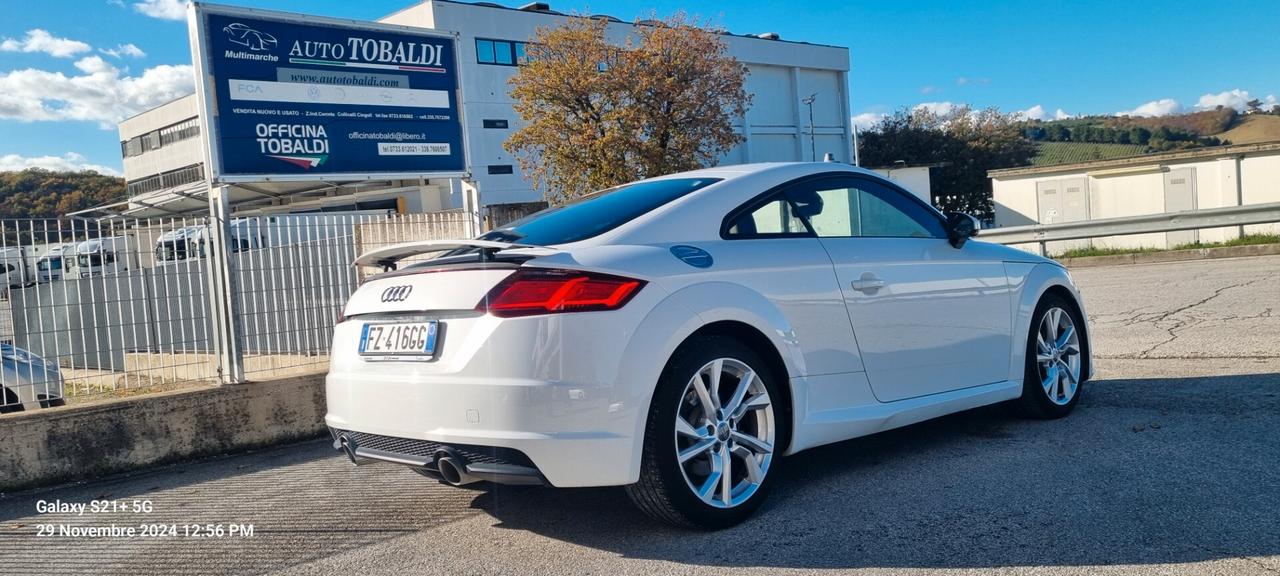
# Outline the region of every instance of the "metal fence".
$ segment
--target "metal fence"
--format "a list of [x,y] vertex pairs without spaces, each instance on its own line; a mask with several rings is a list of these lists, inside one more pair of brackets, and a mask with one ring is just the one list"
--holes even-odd
[[62,399],[163,389],[189,383],[268,378],[323,370],[327,365],[334,321],[361,278],[351,263],[359,253],[382,245],[420,239],[456,238],[475,235],[475,220],[463,211],[422,214],[330,213],[242,217],[221,222],[211,217],[93,221],[66,219],[0,221],[0,391],[0,412],[16,411],[22,406],[58,404]]

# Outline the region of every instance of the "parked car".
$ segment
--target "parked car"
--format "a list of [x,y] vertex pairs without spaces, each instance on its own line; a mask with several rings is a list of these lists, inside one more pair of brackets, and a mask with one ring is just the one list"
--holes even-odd
[[0,343],[0,413],[7,413],[65,405],[62,374],[57,363],[48,361],[28,351],[8,343]]
[[973,240],[977,223],[966,214],[942,214],[891,182],[861,168],[831,163],[782,163],[713,168],[635,182],[533,215],[472,240],[414,242],[381,248],[359,256],[358,265],[394,268],[401,258],[436,251],[440,256],[372,277],[352,295],[334,332],[326,421],[336,444],[356,463],[378,460],[403,464],[454,486],[479,481],[564,487],[622,485],[641,510],[670,523],[715,528],[739,523],[759,507],[778,477],[784,455],[989,404],[1009,402],[1033,417],[1059,418],[1074,409],[1092,369],[1084,303],[1067,270],[1051,260],[1003,246]]

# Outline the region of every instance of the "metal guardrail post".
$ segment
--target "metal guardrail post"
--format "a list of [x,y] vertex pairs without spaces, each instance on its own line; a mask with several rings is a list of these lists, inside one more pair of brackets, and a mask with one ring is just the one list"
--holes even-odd
[[242,342],[243,331],[238,298],[238,282],[233,269],[230,246],[230,223],[229,186],[211,187],[209,198],[210,215],[209,228],[211,241],[207,261],[210,280],[210,298],[211,302],[213,337],[218,360],[219,379],[224,384],[245,382]]

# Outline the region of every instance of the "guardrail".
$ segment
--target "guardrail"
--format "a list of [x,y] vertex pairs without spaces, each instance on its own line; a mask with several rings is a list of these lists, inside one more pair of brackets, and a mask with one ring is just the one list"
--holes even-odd
[[1038,243],[1041,255],[1046,255],[1046,243],[1051,241],[1074,240],[1110,236],[1116,236],[1274,223],[1280,222],[1280,202],[1162,213],[1052,224],[1041,224],[980,230],[979,236],[981,240],[1004,244]]

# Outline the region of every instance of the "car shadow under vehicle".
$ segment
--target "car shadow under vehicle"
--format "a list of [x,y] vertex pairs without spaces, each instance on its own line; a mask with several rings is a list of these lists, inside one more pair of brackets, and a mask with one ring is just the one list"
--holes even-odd
[[656,559],[693,565],[788,567],[794,568],[1076,566],[1177,563],[1280,554],[1280,443],[1274,442],[1280,425],[1280,374],[1257,375],[1098,381],[1090,384],[1077,411],[1062,421],[1021,420],[999,407],[982,408],[885,433],[810,450],[784,460],[783,475],[766,505],[744,525],[716,532],[699,533],[662,526],[632,509],[621,489],[497,488],[471,502],[494,517],[501,528],[516,529],[633,558]]

